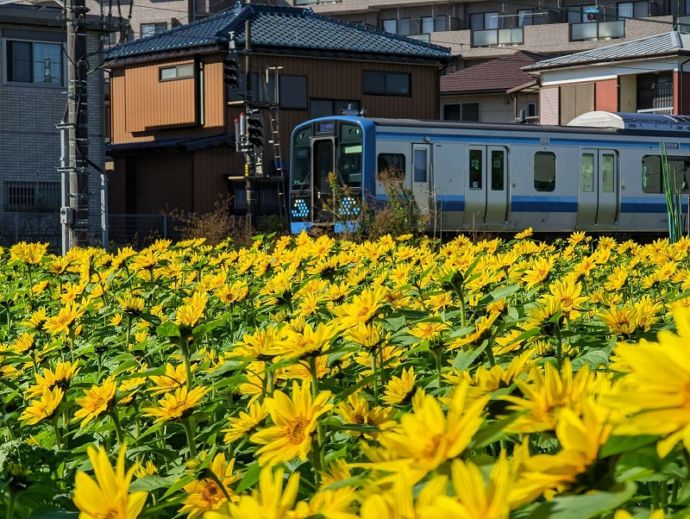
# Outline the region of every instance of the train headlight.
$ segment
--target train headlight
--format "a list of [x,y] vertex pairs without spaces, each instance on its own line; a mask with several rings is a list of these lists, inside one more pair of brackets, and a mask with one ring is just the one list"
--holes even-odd
[[361,211],[358,201],[352,197],[343,197],[341,200],[339,209],[338,210],[338,215],[341,217],[355,217],[359,215]]
[[308,204],[305,199],[295,199],[292,206],[291,211],[291,215],[293,219],[307,219],[310,213]]

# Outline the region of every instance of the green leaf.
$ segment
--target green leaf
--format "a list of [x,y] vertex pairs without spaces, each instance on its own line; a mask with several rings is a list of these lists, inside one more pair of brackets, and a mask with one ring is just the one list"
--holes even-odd
[[650,444],[656,441],[657,437],[648,435],[642,435],[638,436],[611,436],[601,449],[600,457],[604,458],[630,451],[632,451]]
[[227,326],[228,322],[227,318],[218,319],[204,323],[195,327],[192,331],[192,336],[197,336],[206,334],[220,327]]
[[514,413],[507,417],[493,422],[490,425],[476,433],[473,438],[472,443],[473,448],[480,449],[496,441],[499,437],[503,435],[503,430],[511,423],[524,413]]
[[235,490],[236,493],[239,494],[248,489],[254,486],[259,479],[261,468],[256,460],[255,462],[247,466],[247,471]]
[[134,481],[130,486],[130,491],[148,491],[148,492],[162,488],[166,488],[173,484],[178,479],[175,477],[163,477],[155,475],[149,475]]
[[181,337],[179,326],[175,323],[171,321],[167,321],[159,325],[156,329],[156,334],[160,337]]
[[461,350],[457,355],[453,363],[453,368],[459,370],[467,370],[474,362],[478,357],[482,355],[488,343],[485,342],[482,346],[475,348],[465,350]]
[[550,501],[541,505],[529,515],[529,519],[545,519],[549,518],[568,519],[586,519],[596,517],[605,512],[615,509],[624,503],[635,494],[637,487],[634,483],[628,482],[622,485],[618,485],[608,492],[598,492],[590,494],[557,497]]
[[76,512],[71,512],[59,510],[46,510],[44,511],[37,512],[28,517],[31,519],[76,519],[80,514]]
[[586,364],[593,370],[597,369],[601,366],[607,365],[609,361],[609,352],[601,350],[590,351],[572,361],[572,370],[577,371],[582,368]]

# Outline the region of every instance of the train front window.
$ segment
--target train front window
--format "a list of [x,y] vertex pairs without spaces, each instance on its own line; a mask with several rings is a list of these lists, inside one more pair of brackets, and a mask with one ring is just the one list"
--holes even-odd
[[362,179],[362,153],[363,149],[362,132],[361,128],[355,125],[344,123],[340,125],[337,165],[338,180],[341,184],[351,187],[361,187]]
[[311,148],[310,150],[312,132],[311,129],[305,129],[297,133],[293,145],[293,160],[291,169],[292,189],[302,189],[308,187],[311,182],[310,166],[311,164]]

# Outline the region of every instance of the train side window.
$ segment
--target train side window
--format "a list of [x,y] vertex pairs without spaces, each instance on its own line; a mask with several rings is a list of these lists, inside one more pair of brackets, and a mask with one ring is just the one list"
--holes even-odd
[[601,165],[602,192],[609,193],[614,192],[615,176],[615,156],[611,154],[602,154]]
[[482,154],[482,150],[472,149],[469,152],[469,189],[482,189],[482,171],[483,167],[482,165],[483,159]]
[[556,180],[556,155],[552,152],[536,152],[534,158],[534,187],[536,191],[551,192],[555,190]]
[[414,182],[427,182],[427,149],[415,149],[414,152]]
[[494,191],[500,191],[504,190],[504,152],[499,150],[491,150],[491,189]]
[[668,156],[669,168],[672,174],[673,193],[683,193],[685,194],[690,193],[690,157],[674,156]]
[[405,154],[382,153],[378,155],[378,160],[377,177],[380,182],[391,181],[395,181],[400,182],[404,181],[405,175]]
[[[643,191],[646,193],[659,194],[664,192],[664,172],[661,157],[656,155],[648,155],[643,157],[642,166],[642,175]],[[668,168],[671,177],[672,189],[674,193],[690,193],[690,157],[680,156],[667,156]]]
[[660,156],[652,155],[643,156],[642,163],[642,186],[645,193],[659,194],[663,192],[662,186],[661,165],[661,160]]
[[581,192],[594,192],[594,155],[590,153],[583,153],[581,159]]

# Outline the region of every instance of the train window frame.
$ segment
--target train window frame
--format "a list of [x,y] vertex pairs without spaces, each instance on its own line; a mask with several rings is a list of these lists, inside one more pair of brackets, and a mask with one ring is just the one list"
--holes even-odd
[[[472,190],[483,190],[483,168],[484,154],[482,149],[470,149],[468,152],[468,188]],[[479,162],[478,167],[473,171],[472,155],[477,152],[479,156]],[[474,173],[478,173],[478,177],[472,175]]]
[[[583,193],[594,193],[594,183],[595,177],[594,173],[595,167],[595,154],[592,152],[585,152],[581,154],[580,165],[580,191]],[[585,157],[589,157],[591,160],[591,167],[587,173],[587,177],[585,176],[585,172],[584,168],[585,164]],[[585,184],[585,179],[589,180],[589,184]]]
[[[377,157],[377,180],[382,183],[389,182],[404,182],[406,175],[406,155],[403,153],[379,153]],[[386,165],[382,167],[382,160],[388,160]],[[383,170],[387,171],[386,176],[382,175]],[[397,164],[393,164],[397,161],[399,161]],[[390,159],[385,159],[387,157]]]
[[[641,166],[641,180],[643,193],[648,194],[664,194],[665,191],[664,187],[665,183],[663,172],[662,159],[660,155],[651,154],[643,156]],[[682,162],[686,164],[683,180],[685,187],[681,186],[680,193],[685,194],[690,194],[690,183],[687,181],[690,174],[690,156],[672,155],[667,155],[667,159],[669,163]],[[658,161],[658,185],[654,184],[653,190],[649,189],[648,177],[647,173],[646,162],[650,157]]]
[[[413,150],[413,182],[418,183],[428,183],[429,156],[429,150],[425,148],[417,148]],[[418,165],[418,156],[420,156],[423,155],[423,159],[422,166]]]
[[[501,149],[494,149],[490,151],[490,159],[489,164],[491,168],[491,191],[505,191],[505,151]],[[494,175],[500,171],[495,168],[494,158],[494,154],[500,154],[501,158],[500,175],[498,176]],[[497,184],[496,179],[500,179],[500,184]]]
[[[616,169],[617,165],[616,156],[614,153],[602,153],[600,157],[600,163],[599,165],[601,181],[601,189],[602,193],[615,193],[616,175]],[[610,164],[611,168],[610,172],[606,166],[606,159],[608,157],[612,158]],[[606,173],[610,173],[610,178]]]
[[[556,187],[557,165],[557,158],[555,153],[550,151],[538,151],[534,153],[533,162],[533,174],[534,172],[533,181],[534,189],[538,192],[554,192]],[[551,170],[547,173],[549,178],[542,180],[537,177],[538,157],[551,157]]]

